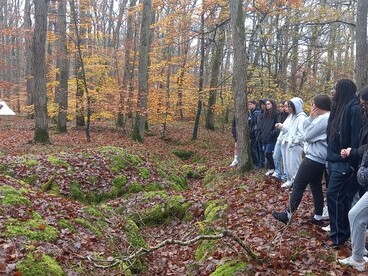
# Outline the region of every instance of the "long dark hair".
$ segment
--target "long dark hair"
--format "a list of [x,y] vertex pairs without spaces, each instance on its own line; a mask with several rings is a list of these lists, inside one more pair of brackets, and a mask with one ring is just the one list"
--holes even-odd
[[339,125],[342,113],[347,103],[354,99],[357,90],[357,86],[352,80],[348,79],[341,79],[336,82],[335,88],[334,86],[335,93],[333,97],[333,102],[327,130],[328,136],[329,134],[330,139],[334,139],[336,133],[339,129]]
[[265,113],[264,117],[266,118],[270,117],[268,118],[273,118],[277,116],[277,104],[275,100],[271,99],[270,99],[265,102],[269,101],[271,103],[272,107],[273,108],[267,109],[266,108],[264,115]]
[[[367,104],[368,102],[368,86],[364,86],[366,87],[363,87],[359,94],[359,98]],[[366,105],[361,109],[362,115],[362,119],[364,123],[368,122],[368,106]]]

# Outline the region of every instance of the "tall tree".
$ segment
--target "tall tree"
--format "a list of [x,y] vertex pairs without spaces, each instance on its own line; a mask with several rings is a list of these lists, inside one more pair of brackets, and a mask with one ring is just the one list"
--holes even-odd
[[139,58],[138,73],[138,98],[137,107],[132,136],[132,139],[138,141],[143,142],[145,133],[145,129],[147,114],[147,108],[148,86],[148,58],[150,42],[150,35],[151,13],[151,0],[143,0],[143,6],[141,27],[140,34]]
[[33,140],[37,143],[49,143],[48,121],[47,106],[46,83],[46,46],[47,24],[48,0],[34,0],[35,8],[35,25],[33,37],[33,64],[34,92],[35,90],[34,99],[35,121],[35,128]]
[[252,168],[252,161],[250,155],[250,146],[248,125],[247,121],[246,88],[247,65],[246,60],[245,37],[245,33],[243,9],[242,0],[229,0],[231,29],[232,30],[233,52],[234,50],[233,80],[235,108],[235,117],[237,137],[239,162],[238,165],[238,170],[242,173]]
[[67,120],[68,98],[68,90],[69,68],[69,64],[68,59],[67,52],[66,13],[66,1],[58,1],[58,10],[56,22],[56,34],[58,39],[57,42],[57,55],[56,66],[58,70],[56,77],[58,84],[56,88],[56,92],[55,101],[58,105],[58,109],[57,128],[59,132],[67,132]]
[[367,51],[368,47],[367,40],[367,24],[368,0],[358,0],[357,7],[356,32],[356,58],[355,73],[355,77],[358,89],[359,90],[364,86],[368,84],[368,56]]
[[[33,100],[33,90],[34,86],[32,74],[32,65],[33,63],[32,58],[33,54],[32,47],[32,41],[29,36],[29,32],[31,32],[32,23],[31,16],[31,0],[25,0],[24,11],[24,19],[25,39],[24,37],[25,45],[25,66],[26,88],[26,102],[28,106],[34,105]],[[30,118],[34,117],[29,112],[28,117]]]
[[[206,124],[205,122],[206,129],[215,130],[215,107],[217,99],[217,91],[218,81],[220,73],[220,69],[223,57],[223,53],[225,41],[225,34],[224,25],[220,25],[216,32],[216,36],[212,54],[210,78],[210,82],[208,103],[208,107],[206,117]],[[224,11],[225,7],[222,7],[222,11],[220,13],[220,18]]]

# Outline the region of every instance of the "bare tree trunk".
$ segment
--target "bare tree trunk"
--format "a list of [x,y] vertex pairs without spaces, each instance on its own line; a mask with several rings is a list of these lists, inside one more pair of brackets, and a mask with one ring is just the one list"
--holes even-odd
[[[124,69],[122,82],[120,86],[119,101],[119,108],[117,116],[117,126],[125,128],[125,120],[124,116],[127,116],[127,114],[128,90],[132,85],[133,77],[133,73],[132,54],[133,46],[134,32],[132,32],[133,26],[134,15],[131,11],[136,4],[136,0],[131,0],[130,3],[128,14],[127,22],[125,39],[124,43],[125,47],[125,52]],[[115,35],[114,39],[117,39],[118,35]],[[113,42],[118,46],[117,41]]]
[[202,106],[203,81],[204,79],[204,61],[205,49],[204,22],[204,9],[202,5],[201,20],[201,35],[200,56],[200,60],[199,75],[198,94],[197,111],[196,113],[194,126],[193,128],[192,139],[195,140],[197,139],[199,127],[200,118]]
[[132,135],[132,139],[138,141],[143,142],[145,133],[145,128],[147,113],[148,84],[148,57],[150,42],[150,34],[151,12],[152,5],[150,0],[143,0],[143,7],[141,27],[140,36],[139,59],[138,73],[138,99],[137,108],[134,126]]
[[[24,28],[26,32],[25,43],[25,62],[26,90],[26,102],[27,106],[30,106],[34,104],[33,100],[34,86],[33,78],[32,74],[33,70],[32,68],[33,62],[33,56],[32,43],[30,37],[27,37],[27,33],[31,31],[32,24],[31,15],[30,17],[31,11],[31,7],[30,0],[26,0],[25,2],[24,11]],[[27,116],[30,120],[34,117],[33,114],[29,113],[28,112]]]
[[356,56],[355,73],[355,77],[358,89],[358,91],[362,89],[367,84],[368,78],[368,56],[367,51],[368,47],[367,40],[367,26],[368,4],[368,0],[358,0],[357,7],[356,32]]
[[229,0],[233,46],[234,54],[233,79],[234,89],[235,113],[236,129],[237,133],[238,153],[239,158],[238,169],[240,173],[242,173],[248,170],[252,169],[252,160],[250,156],[250,147],[249,134],[247,119],[247,111],[248,113],[246,102],[246,84],[247,68],[245,42],[245,32],[242,0]]
[[33,38],[33,64],[34,72],[33,70],[35,98],[34,99],[35,121],[34,142],[39,143],[49,143],[48,121],[47,106],[46,83],[46,48],[47,22],[48,0],[35,0],[35,26]]
[[68,98],[68,88],[69,70],[69,66],[67,54],[67,48],[66,25],[66,1],[58,1],[58,10],[56,24],[56,30],[58,39],[57,42],[57,57],[56,66],[59,70],[56,76],[56,80],[59,82],[56,88],[56,93],[55,102],[59,104],[58,113],[57,124],[57,128],[59,132],[67,132],[67,120]]
[[[210,89],[209,93],[208,106],[206,118],[206,124],[205,122],[206,129],[215,130],[215,113],[214,111],[216,103],[217,97],[217,90],[218,82],[220,71],[220,67],[222,62],[224,46],[225,38],[225,32],[224,27],[222,24],[217,31],[217,36],[215,40],[212,57],[211,68]],[[225,12],[223,7],[220,16]]]

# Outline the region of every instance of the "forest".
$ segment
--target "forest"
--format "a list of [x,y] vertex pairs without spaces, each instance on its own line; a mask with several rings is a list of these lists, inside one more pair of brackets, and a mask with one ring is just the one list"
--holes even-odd
[[[0,0],[0,98],[15,112],[15,116],[0,116],[0,275],[325,275],[356,275],[353,269],[336,264],[336,260],[351,253],[350,248],[335,251],[323,246],[329,235],[319,228],[304,223],[313,208],[312,196],[308,191],[292,223],[285,226],[271,219],[271,211],[284,207],[289,199],[289,193],[281,189],[277,180],[264,176],[264,170],[254,170],[250,156],[247,101],[268,98],[278,102],[296,96],[302,98],[308,112],[313,97],[319,93],[329,94],[336,81],[342,78],[354,79],[359,90],[368,83],[367,23],[368,1],[364,0],[190,0]],[[234,117],[237,123],[239,163],[236,169],[229,167],[235,146],[230,127]]]

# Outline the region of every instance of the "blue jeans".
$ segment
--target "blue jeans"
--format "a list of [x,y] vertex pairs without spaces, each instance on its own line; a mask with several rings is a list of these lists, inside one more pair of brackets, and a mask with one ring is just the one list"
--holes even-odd
[[257,141],[258,154],[259,162],[257,166],[258,167],[263,168],[265,165],[265,155],[263,142]]
[[286,176],[283,169],[282,155],[281,150],[281,144],[276,143],[273,154],[273,161],[274,159],[276,177],[282,180],[285,180],[286,182]]
[[273,153],[275,145],[275,143],[264,143],[264,150],[265,156],[267,160],[267,165],[269,170],[274,169],[275,169],[275,166],[273,158]]
[[353,198],[360,188],[357,182],[355,170],[346,162],[328,162],[329,180],[327,190],[327,202],[330,221],[330,228],[331,226],[330,237],[331,241],[336,245],[342,245],[347,241],[350,235],[350,228],[349,224],[348,213],[351,208]]

